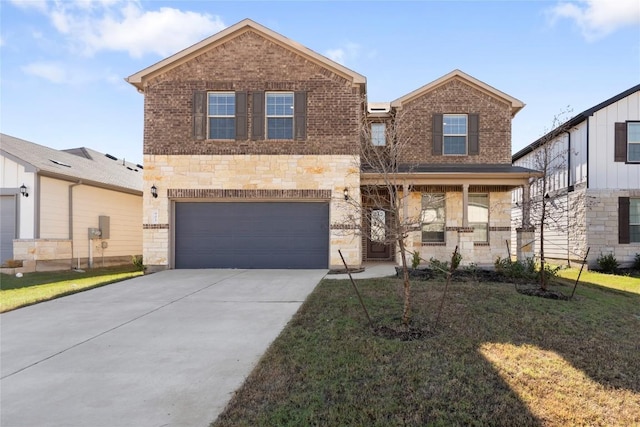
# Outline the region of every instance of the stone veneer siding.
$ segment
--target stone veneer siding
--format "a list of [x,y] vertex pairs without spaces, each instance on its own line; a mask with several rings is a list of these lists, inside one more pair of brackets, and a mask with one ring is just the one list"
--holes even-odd
[[584,244],[586,253],[586,247],[590,247],[588,262],[590,267],[597,268],[597,258],[602,254],[613,254],[622,266],[629,266],[634,260],[635,255],[640,252],[640,242],[625,244],[618,244],[618,197],[640,197],[640,189],[630,190],[601,190],[587,189],[581,203],[581,210],[577,211],[577,216],[584,216],[586,220],[586,239],[578,240],[577,245]]
[[[443,261],[450,261],[451,257],[456,246],[462,242],[464,247],[463,258],[460,265],[467,265],[474,263],[480,266],[493,266],[496,259],[508,257],[506,242],[511,237],[511,192],[507,189],[500,188],[493,192],[491,187],[470,187],[469,193],[488,193],[490,206],[489,217],[489,243],[474,243],[472,249],[468,243],[468,232],[472,227],[466,228],[462,227],[462,210],[463,202],[461,189],[457,190],[454,186],[447,186],[445,194],[445,212],[446,218],[445,243],[422,243],[422,234],[420,229],[410,233],[407,240],[407,247],[412,251],[420,251],[420,256],[424,259],[423,264],[428,264],[430,257]],[[409,196],[408,214],[410,218],[415,218],[419,225],[422,202],[422,192],[414,192]],[[432,192],[440,192],[441,188],[434,187]],[[411,264],[411,254],[407,262]]]
[[298,200],[302,201],[325,200],[330,202],[330,264],[327,268],[338,268],[342,265],[338,252],[340,248],[350,266],[359,266],[361,262],[361,244],[355,229],[348,226],[349,222],[348,216],[353,213],[349,204],[344,200],[343,191],[345,187],[349,189],[351,197],[357,200],[360,196],[359,190],[360,182],[359,167],[356,157],[348,155],[192,155],[185,156],[166,155],[145,155],[144,184],[146,189],[156,184],[159,196],[154,199],[145,191],[144,206],[144,263],[155,269],[169,268],[172,264],[171,219],[172,202],[178,203],[182,200],[209,202],[217,202],[247,200],[256,201]]

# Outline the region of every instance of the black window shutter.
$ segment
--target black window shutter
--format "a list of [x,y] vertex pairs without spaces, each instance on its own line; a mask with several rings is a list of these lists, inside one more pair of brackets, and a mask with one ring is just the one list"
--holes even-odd
[[630,243],[630,202],[629,197],[619,197],[619,207],[618,211],[619,215],[618,221],[619,239],[619,244],[626,244]]
[[302,140],[306,139],[306,121],[307,99],[306,92],[294,92],[294,120],[295,140]]
[[432,153],[434,156],[438,156],[442,155],[443,143],[443,114],[434,114],[432,120]]
[[479,155],[479,114],[468,114],[468,155]]
[[627,127],[626,123],[622,122],[615,122],[615,138],[614,161],[617,162],[626,162],[627,158]]
[[248,127],[247,106],[247,91],[239,91],[235,93],[235,136],[236,140],[244,140],[248,139],[248,132],[247,125]]
[[207,91],[195,91],[193,95],[193,138],[197,140],[205,140],[207,136],[206,134],[207,124]]
[[264,139],[265,114],[264,105],[264,96],[265,96],[263,91],[259,91],[257,92],[253,92],[252,103],[252,128],[251,139],[255,140],[259,140]]

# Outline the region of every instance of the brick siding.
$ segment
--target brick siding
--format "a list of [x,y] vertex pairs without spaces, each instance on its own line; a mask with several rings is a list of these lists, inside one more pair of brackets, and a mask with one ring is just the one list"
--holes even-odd
[[[267,39],[252,31],[247,32],[213,48],[167,72],[154,77],[144,84],[145,99],[144,154],[353,154],[357,147],[362,95],[357,88],[344,78]],[[252,128],[252,91],[307,91],[307,140],[210,140],[198,141],[193,138],[193,126],[192,109],[194,91],[204,91],[209,90],[248,91],[248,129]]]
[[[472,86],[458,78],[454,78],[440,86],[404,104],[397,116],[399,133],[405,139],[407,146],[400,151],[400,163],[416,164],[511,164],[511,105],[497,99]],[[479,155],[459,156],[432,156],[432,114],[479,114]]]

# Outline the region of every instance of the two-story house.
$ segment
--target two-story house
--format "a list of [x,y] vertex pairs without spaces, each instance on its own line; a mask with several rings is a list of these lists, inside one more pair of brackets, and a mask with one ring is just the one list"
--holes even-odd
[[[398,189],[411,195],[406,214],[426,218],[424,231],[419,223],[408,239],[412,251],[426,246],[433,257],[447,257],[462,242],[465,262],[492,263],[495,256],[506,256],[505,240],[510,236],[510,191],[525,184],[534,171],[511,165],[511,119],[525,104],[457,70],[379,109],[367,109],[365,77],[251,20],[244,20],[127,78],[144,96],[144,258],[151,271],[168,268],[340,268],[339,249],[350,266],[359,266],[364,259],[394,259],[395,249],[376,246],[347,220],[361,214],[351,201],[361,199],[361,186],[377,185],[377,175],[360,167],[361,127],[366,115],[378,115],[375,144],[392,143],[384,140],[384,127],[392,120],[404,120],[402,125],[412,130],[411,146],[399,163]],[[425,193],[442,194],[441,205],[428,207],[422,199]]]
[[[640,85],[636,85],[575,116],[513,155],[513,164],[522,167],[535,167],[536,157],[545,146],[552,146],[555,153],[554,158],[561,159],[561,163],[552,168],[547,195],[556,196],[556,203],[549,206],[552,215],[558,217],[547,223],[544,230],[545,258],[567,263],[582,261],[589,247],[587,263],[592,267],[597,267],[597,258],[602,255],[613,254],[622,265],[629,265],[640,250]],[[521,221],[521,206],[516,204],[521,198],[521,190],[516,190],[514,194],[513,215],[515,226]],[[540,248],[540,231],[538,226],[536,232],[536,254]]]

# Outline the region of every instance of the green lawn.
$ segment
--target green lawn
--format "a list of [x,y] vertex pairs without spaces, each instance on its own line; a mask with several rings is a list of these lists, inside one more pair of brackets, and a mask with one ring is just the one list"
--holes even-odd
[[[590,286],[580,287],[572,301],[553,300],[521,295],[512,284],[452,282],[438,328],[434,328],[436,313],[444,288],[443,281],[414,282],[414,327],[425,334],[416,340],[403,341],[374,334],[369,328],[348,280],[323,280],[267,352],[213,426],[447,426],[456,425],[483,426],[561,426],[570,425],[621,426],[640,425],[640,295],[627,292],[613,292]],[[401,312],[401,282],[396,279],[358,280],[363,298],[377,327],[399,325]],[[559,285],[551,287],[569,295],[573,287]]]
[[4,312],[25,306],[105,285],[141,275],[142,271],[137,271],[131,266],[123,267],[99,268],[78,272],[71,270],[52,272],[42,272],[26,273],[20,278],[14,275],[0,274],[0,312]]
[[[583,271],[580,277],[580,283],[610,288],[640,294],[640,277],[635,277],[606,274],[590,271]],[[578,275],[580,270],[576,268],[571,268],[558,271],[561,278],[569,279],[574,283]]]

